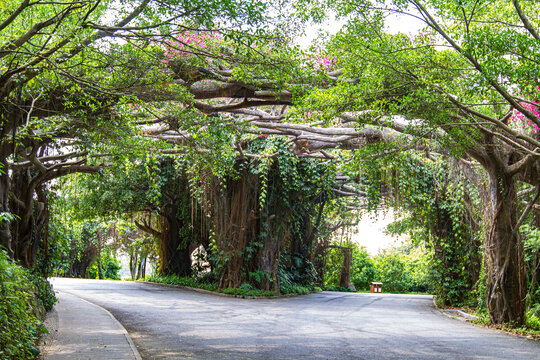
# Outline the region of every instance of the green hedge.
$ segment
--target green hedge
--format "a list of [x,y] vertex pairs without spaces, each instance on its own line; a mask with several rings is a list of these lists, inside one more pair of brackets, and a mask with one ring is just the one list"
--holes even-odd
[[0,250],[0,359],[32,359],[40,352],[34,347],[40,331],[45,331],[39,322],[41,316],[54,305],[55,299],[49,284],[46,280],[31,274],[26,270],[12,262],[8,257],[5,251]]

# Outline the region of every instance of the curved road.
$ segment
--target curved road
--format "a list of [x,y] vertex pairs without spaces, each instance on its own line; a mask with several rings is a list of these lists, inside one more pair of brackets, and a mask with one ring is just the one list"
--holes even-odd
[[432,296],[339,293],[327,292],[292,298],[255,300],[222,297],[186,290],[129,282],[70,279],[55,278],[53,282],[54,288],[80,297],[106,308],[123,324],[130,334],[143,359],[350,359],[540,359],[540,343],[476,326],[446,317],[432,308]]

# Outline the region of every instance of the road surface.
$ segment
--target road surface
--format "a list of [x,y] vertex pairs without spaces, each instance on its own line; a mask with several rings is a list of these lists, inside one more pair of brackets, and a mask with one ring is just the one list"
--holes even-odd
[[78,296],[107,309],[125,326],[143,359],[313,359],[514,359],[540,359],[540,343],[445,317],[432,307],[432,296],[346,293],[325,292],[299,297],[275,299],[243,299],[204,294],[192,291],[131,282],[67,279],[53,279],[54,288]]

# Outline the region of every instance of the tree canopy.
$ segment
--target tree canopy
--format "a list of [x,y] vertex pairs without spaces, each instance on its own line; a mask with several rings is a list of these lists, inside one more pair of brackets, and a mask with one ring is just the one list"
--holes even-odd
[[[533,1],[299,0],[291,2],[233,1],[142,1],[7,2],[0,12],[0,245],[26,267],[36,266],[38,251],[47,251],[48,201],[51,181],[76,172],[98,174],[76,184],[76,191],[85,192],[82,214],[136,214],[138,229],[159,239],[163,273],[189,275],[193,247],[203,245],[213,268],[219,270],[219,286],[237,287],[248,281],[264,290],[279,289],[280,273],[306,284],[315,273],[313,265],[327,255],[329,233],[350,224],[360,211],[384,203],[409,211],[408,229],[423,227],[427,247],[435,252],[432,265],[438,270],[441,297],[462,300],[481,278],[481,245],[485,250],[486,303],[492,323],[524,323],[527,279],[535,270],[526,270],[521,225],[534,226],[540,191],[539,35],[538,8]],[[294,44],[291,33],[309,21],[320,22],[331,12],[344,21],[344,27],[306,50]],[[387,32],[387,21],[394,15],[414,17],[426,26],[417,34]],[[288,16],[277,15],[279,9],[286,9]]]

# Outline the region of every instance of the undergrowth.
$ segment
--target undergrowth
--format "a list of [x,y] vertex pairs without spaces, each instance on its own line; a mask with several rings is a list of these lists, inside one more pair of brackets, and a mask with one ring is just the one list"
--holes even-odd
[[164,276],[155,274],[145,279],[146,281],[159,283],[189,287],[202,289],[212,291],[216,291],[218,286],[214,283],[199,281],[195,278],[189,277],[181,277],[177,275],[166,275]]
[[39,351],[35,346],[37,340],[41,333],[48,331],[41,325],[40,321],[44,316],[46,311],[51,309],[56,301],[50,285],[46,280],[13,263],[8,257],[5,251],[0,250],[0,359],[31,359],[38,355]]
[[[218,289],[217,283],[207,281],[210,276],[196,278],[192,277],[182,277],[175,275],[170,275],[162,276],[157,274],[146,278],[145,280],[151,282],[195,288],[219,292],[225,294],[239,296],[271,297],[276,296],[276,292],[256,289],[251,285],[247,283],[242,284],[239,288]],[[305,295],[322,290],[319,287],[308,285],[309,286],[293,285],[282,285],[280,289],[281,294],[294,294]]]

